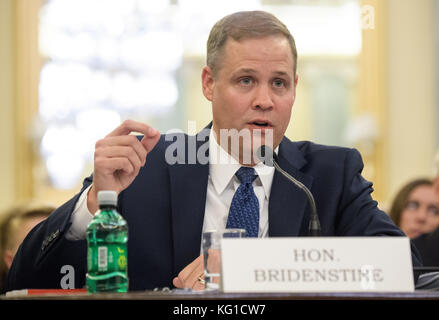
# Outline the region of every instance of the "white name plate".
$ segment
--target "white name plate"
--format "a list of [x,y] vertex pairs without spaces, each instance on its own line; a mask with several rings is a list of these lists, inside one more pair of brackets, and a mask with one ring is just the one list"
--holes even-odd
[[222,286],[224,292],[380,292],[414,292],[414,284],[410,245],[408,237],[297,237],[295,238],[263,238],[223,239],[221,244],[222,264]]

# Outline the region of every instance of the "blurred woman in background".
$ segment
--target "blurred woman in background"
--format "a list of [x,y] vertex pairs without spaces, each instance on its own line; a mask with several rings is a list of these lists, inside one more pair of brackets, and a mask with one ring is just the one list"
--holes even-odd
[[423,234],[431,232],[439,226],[439,198],[434,189],[432,180],[428,179],[418,179],[408,183],[399,191],[394,200],[390,210],[390,216],[392,219],[411,240]]
[[3,293],[4,283],[7,273],[10,268],[15,255],[20,245],[30,230],[50,215],[55,209],[54,207],[46,205],[39,206],[31,205],[24,206],[17,206],[10,209],[0,215],[0,293]]
[[[412,241],[421,254],[424,266],[428,266],[439,267],[439,227],[432,232],[424,234],[417,238]],[[435,165],[436,163],[436,175],[433,181],[433,188],[437,198],[439,198],[439,151],[436,156]]]

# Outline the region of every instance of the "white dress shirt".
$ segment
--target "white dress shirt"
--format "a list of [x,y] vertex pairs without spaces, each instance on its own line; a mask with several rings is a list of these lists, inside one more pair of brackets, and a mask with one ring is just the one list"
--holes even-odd
[[[222,148],[218,144],[213,130],[211,130],[209,141],[209,174],[203,227],[203,231],[223,229],[226,227],[229,211],[234,194],[241,183],[235,174],[241,166],[238,161],[231,156]],[[266,166],[262,163],[258,163],[254,168],[258,176],[253,182],[254,191],[259,203],[259,228],[258,237],[266,237],[268,234],[268,204],[270,193],[274,172],[274,167],[270,167]]]
[[[218,229],[223,229],[226,227],[230,206],[235,192],[241,183],[235,175],[236,171],[242,166],[238,162],[223,149],[218,144],[213,130],[211,130],[209,141],[209,172],[207,193],[203,227],[203,232]],[[258,163],[254,168],[258,176],[253,182],[254,191],[259,203],[260,215],[258,237],[266,237],[268,234],[268,205],[271,187],[274,174],[274,168],[266,166],[262,163]],[[72,224],[66,235],[67,239],[72,240],[78,240],[85,239],[87,226],[93,218],[87,207],[87,195],[91,185],[82,192],[73,212],[71,219]]]

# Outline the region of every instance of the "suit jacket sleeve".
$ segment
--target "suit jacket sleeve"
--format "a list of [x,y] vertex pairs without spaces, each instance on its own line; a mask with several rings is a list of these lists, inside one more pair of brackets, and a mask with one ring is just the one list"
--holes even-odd
[[430,233],[422,235],[412,240],[413,244],[418,248],[423,260],[425,266],[439,266],[439,252],[438,248],[439,240],[439,227],[437,229]]
[[[346,155],[344,170],[344,189],[339,204],[339,222],[336,233],[345,236],[405,236],[405,234],[398,228],[387,214],[378,208],[377,202],[372,199],[371,194],[373,190],[372,184],[364,179],[361,174],[363,167],[363,162],[360,154],[356,149],[351,149]],[[422,266],[422,261],[419,252],[413,244],[411,244],[411,249],[413,266]]]
[[397,228],[389,216],[378,208],[377,202],[372,199],[371,194],[373,192],[372,183],[364,179],[360,172],[363,170],[363,163],[360,155],[358,151],[354,149],[350,149],[346,154],[344,166],[343,188],[339,205],[338,212],[340,213],[336,233],[345,236],[355,236],[359,235],[364,236],[404,236],[401,230]]

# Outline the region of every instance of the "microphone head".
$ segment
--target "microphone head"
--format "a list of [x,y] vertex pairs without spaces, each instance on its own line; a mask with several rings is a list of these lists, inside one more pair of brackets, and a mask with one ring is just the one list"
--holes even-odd
[[258,159],[266,165],[272,167],[274,166],[274,163],[276,155],[271,147],[264,145],[263,145],[257,149],[257,155]]

